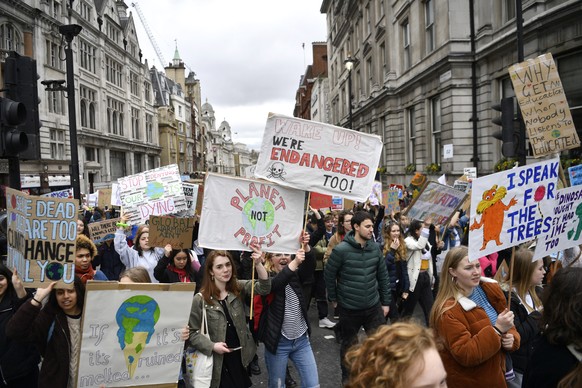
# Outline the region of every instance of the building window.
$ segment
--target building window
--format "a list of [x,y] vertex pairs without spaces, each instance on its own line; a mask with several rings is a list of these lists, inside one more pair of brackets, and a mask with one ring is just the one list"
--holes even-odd
[[81,126],[93,129],[96,129],[96,91],[95,91],[84,86],[80,86],[80,108]]
[[515,0],[502,0],[503,4],[503,18],[504,22],[507,22],[512,20],[515,19],[516,15],[516,4]]
[[96,47],[81,39],[79,40],[80,48],[80,53],[79,58],[80,62],[80,66],[86,70],[90,71],[92,73],[96,73],[97,66],[96,65]]
[[108,105],[107,115],[108,125],[108,132],[114,134],[122,136],[124,135],[124,125],[123,127],[124,119],[124,104],[112,98],[108,97],[107,99]]
[[151,85],[148,81],[144,82],[144,98],[146,102],[150,103],[151,101]]
[[431,118],[432,140],[431,147],[432,159],[432,163],[441,164],[442,160],[442,155],[441,118],[441,101],[439,97],[434,98],[430,101],[431,105]]
[[145,122],[146,124],[146,141],[149,143],[153,143],[153,116],[149,114],[146,114]]
[[106,80],[120,87],[122,86],[123,66],[118,62],[109,57],[106,57]]
[[139,140],[141,136],[140,135],[140,125],[139,118],[140,112],[139,110],[135,108],[131,108],[131,113],[132,133],[132,137],[135,139]]
[[50,151],[51,159],[60,160],[65,160],[65,131],[60,129],[50,129]]
[[85,147],[86,155],[86,161],[95,162],[97,162],[97,164],[100,160],[99,149],[92,147]]
[[113,151],[113,149],[110,153],[110,160],[111,180],[114,181],[119,178],[127,176],[126,159],[125,153],[121,151]]
[[366,61],[366,70],[367,76],[366,91],[366,95],[369,96],[371,92],[372,88],[374,84],[374,71],[372,59],[370,56]]
[[139,153],[135,153],[134,156],[134,174],[144,171],[143,168],[142,163],[143,155]]
[[49,112],[61,115],[65,115],[66,111],[65,110],[65,99],[62,92],[47,91],[46,93],[47,97],[48,107]]
[[371,17],[370,6],[368,3],[365,8],[366,26],[366,37],[370,35],[371,31]]
[[60,1],[55,0],[51,0],[53,1],[50,1],[50,13],[52,17],[58,19],[61,15],[61,5]]
[[91,21],[92,9],[92,8],[90,5],[83,1],[82,3],[81,1],[80,12],[82,18],[88,21]]
[[152,169],[156,168],[156,162],[155,164],[156,159],[154,155],[149,155],[148,158],[148,169]]
[[178,106],[178,117],[182,117],[182,106]]
[[411,108],[406,109],[406,120],[408,139],[409,142],[408,147],[407,160],[407,164],[416,164],[417,139],[415,113],[414,107],[409,107]]
[[15,51],[21,53],[22,44],[22,40],[19,32],[15,29],[13,25],[7,23],[0,26],[0,49],[7,51]]
[[379,68],[383,69],[382,70],[381,77],[382,77],[381,82],[383,78],[388,72],[387,63],[386,47],[384,42],[379,47],[380,60],[379,64]]
[[179,143],[179,152],[183,153],[184,151],[184,144],[181,140]]
[[60,55],[61,54],[59,45],[47,39],[45,42],[45,64],[56,69],[62,69],[62,63]]
[[139,96],[139,89],[138,74],[133,72],[130,72],[130,88],[131,94],[136,95],[134,96]]
[[106,31],[107,36],[113,41],[119,44],[119,30],[113,24],[108,22],[107,24]]
[[404,70],[410,69],[411,64],[411,60],[410,37],[410,24],[407,18],[401,25],[402,37],[402,46],[403,52],[402,61],[403,61],[402,65]]
[[384,18],[385,12],[385,7],[384,0],[380,0],[378,3],[378,8],[377,12],[378,12],[377,20],[380,21],[383,16]]
[[435,21],[434,14],[434,0],[426,0],[425,5],[425,25],[426,53],[432,52],[435,48],[435,36],[434,19]]

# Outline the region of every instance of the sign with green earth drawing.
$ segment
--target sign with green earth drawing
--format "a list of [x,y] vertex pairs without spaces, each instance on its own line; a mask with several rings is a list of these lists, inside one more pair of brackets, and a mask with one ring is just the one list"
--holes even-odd
[[299,247],[299,236],[301,232],[304,213],[305,192],[281,186],[268,182],[229,177],[216,174],[208,174],[205,183],[199,235],[199,246],[212,249],[239,250],[251,251],[250,244],[260,244],[264,252],[295,253]]

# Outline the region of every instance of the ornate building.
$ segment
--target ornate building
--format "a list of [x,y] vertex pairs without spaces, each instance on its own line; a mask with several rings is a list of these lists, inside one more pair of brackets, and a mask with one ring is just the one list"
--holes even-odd
[[[408,183],[411,176],[405,177],[405,171],[425,171],[428,165],[438,165],[443,172],[460,175],[464,167],[477,166],[480,174],[492,172],[495,163],[501,158],[500,142],[491,136],[498,128],[490,120],[499,114],[490,108],[502,98],[513,96],[513,91],[507,70],[509,66],[517,62],[516,15],[515,0],[323,0],[320,11],[327,15],[330,97],[330,123],[343,126],[349,121],[348,103],[352,102],[353,112],[352,127],[357,130],[378,135],[383,139],[384,147],[381,164],[388,172],[385,179],[392,183]],[[582,59],[582,2],[571,0],[523,0],[525,58],[532,58],[547,52],[554,55],[578,132],[582,131],[582,75],[578,69]],[[348,72],[344,63],[349,56],[355,60],[351,75],[352,93],[348,95]],[[443,145],[453,145],[454,158],[443,159]],[[581,154],[578,149],[564,154]]]

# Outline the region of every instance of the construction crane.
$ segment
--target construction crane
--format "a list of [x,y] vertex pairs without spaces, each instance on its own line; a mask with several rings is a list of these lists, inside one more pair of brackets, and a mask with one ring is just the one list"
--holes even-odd
[[142,24],[155,51],[159,61],[160,61],[161,66],[162,70],[167,64],[151,30],[150,29],[145,17],[142,12],[140,7],[138,3],[133,2],[131,4],[135,9]]

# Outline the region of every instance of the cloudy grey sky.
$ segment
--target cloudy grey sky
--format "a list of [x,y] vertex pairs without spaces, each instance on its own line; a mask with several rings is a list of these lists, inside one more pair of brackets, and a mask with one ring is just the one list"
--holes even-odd
[[[231,126],[234,141],[246,143],[250,148],[259,149],[268,112],[280,113],[292,116],[296,90],[307,65],[312,63],[312,41],[326,41],[326,15],[319,13],[322,0],[172,0],[168,1],[152,0],[134,0],[140,7],[167,63],[173,58],[176,41],[181,58],[190,69],[194,71],[201,82],[203,103],[207,98],[214,108],[218,124],[226,119]],[[133,15],[142,51],[150,66],[162,67],[142,26],[131,0],[126,0]]]

